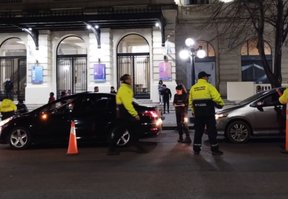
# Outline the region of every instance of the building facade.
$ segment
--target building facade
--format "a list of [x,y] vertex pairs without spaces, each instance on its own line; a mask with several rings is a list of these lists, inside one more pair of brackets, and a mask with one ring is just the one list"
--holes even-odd
[[[214,8],[213,3],[220,3],[216,0],[177,0],[178,10],[178,14],[176,28],[176,34],[175,38],[176,44],[176,51],[178,52],[185,47],[185,39],[191,37],[198,41],[198,46],[207,46],[203,48],[208,52],[208,56],[204,59],[200,60],[201,59],[196,60],[195,67],[196,75],[198,71],[203,69],[211,73],[212,77],[211,81],[220,91],[223,96],[227,98],[228,86],[230,82],[250,82],[254,85],[256,93],[256,87],[259,83],[264,88],[271,88],[266,77],[257,48],[257,40],[254,36],[247,37],[245,32],[243,35],[237,35],[237,38],[234,40],[227,37],[231,32],[226,32],[225,36],[223,33],[224,24],[230,19],[218,19],[213,25],[209,24],[209,20],[213,12]],[[265,53],[273,71],[274,42],[275,32],[273,28],[266,24],[265,35]],[[186,75],[191,76],[191,67],[188,62],[178,58],[176,62],[177,68],[177,79],[180,79]],[[282,60],[282,82],[287,84],[288,76],[288,59],[286,55],[288,51],[288,41],[286,40],[283,45]],[[186,84],[189,86],[189,79],[184,78],[188,80]],[[241,24],[237,24],[236,25],[241,26]]]
[[174,1],[90,1],[80,2],[75,0],[71,1],[48,0],[40,2],[36,0],[22,0],[18,1],[6,1],[1,4],[0,46],[1,94],[4,95],[4,82],[10,78],[14,84],[14,99],[24,98],[27,104],[42,104],[47,103],[49,93],[54,92],[58,97],[64,90],[67,94],[71,94],[88,91],[93,91],[95,86],[99,87],[100,92],[110,92],[111,85],[116,88],[120,86],[119,77],[127,73],[133,75],[135,98],[158,100],[158,84],[160,77],[168,87],[175,87],[176,72],[175,65],[175,45],[169,45],[169,57],[167,47],[166,36],[173,40],[177,14],[177,7]]
[[[88,0],[84,2],[73,0],[6,0],[0,2],[0,96],[4,96],[4,82],[10,78],[14,84],[14,99],[24,98],[27,104],[45,104],[48,100],[49,93],[54,92],[58,98],[63,90],[69,94],[87,91],[93,91],[95,86],[99,87],[100,92],[109,92],[111,86],[118,88],[120,84],[119,77],[127,72],[133,76],[135,97],[141,99],[149,99],[154,102],[158,102],[158,83],[160,79],[174,92],[177,83],[183,83],[188,89],[191,85],[192,67],[191,62],[180,60],[178,52],[185,47],[184,42],[187,37],[193,37],[197,42],[207,53],[207,58],[195,60],[195,74],[202,70],[212,74],[211,81],[220,91],[223,96],[227,96],[227,82],[251,81],[257,83],[267,83],[261,67],[253,38],[247,40],[241,45],[232,48],[228,41],[218,36],[221,23],[213,28],[205,27],[209,13],[203,11],[203,7],[214,1],[160,0],[152,0],[98,1]],[[266,36],[267,45],[266,53],[271,56],[270,62],[273,63],[273,31],[269,31],[270,35]],[[288,80],[288,59],[283,55],[282,69],[284,82]],[[282,55],[287,54],[287,44]]]

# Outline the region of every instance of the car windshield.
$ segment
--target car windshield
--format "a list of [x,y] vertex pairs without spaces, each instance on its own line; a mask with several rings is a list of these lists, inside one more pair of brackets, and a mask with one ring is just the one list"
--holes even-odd
[[262,91],[254,95],[252,95],[252,96],[247,98],[242,101],[241,100],[238,104],[237,102],[237,105],[245,105],[255,100],[269,92],[269,90],[267,91]]
[[75,99],[75,96],[70,97],[70,96],[65,98],[59,99],[49,104],[47,104],[34,110],[34,111],[43,112],[58,110],[65,108],[70,109],[72,104]]

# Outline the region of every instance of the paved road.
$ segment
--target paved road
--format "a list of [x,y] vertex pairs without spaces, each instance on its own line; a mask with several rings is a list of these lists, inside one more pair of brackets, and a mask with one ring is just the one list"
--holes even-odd
[[220,140],[221,147],[225,154],[219,158],[211,155],[208,144],[204,144],[204,148],[200,156],[193,156],[190,146],[176,143],[177,136],[174,131],[164,131],[159,137],[146,140],[145,146],[150,152],[146,154],[138,154],[133,152],[133,148],[123,148],[119,156],[106,156],[107,147],[101,146],[79,146],[79,154],[75,156],[66,155],[66,147],[40,147],[22,151],[11,150],[6,146],[0,146],[0,199],[83,199],[164,199],[262,199],[288,199],[288,154],[280,153],[280,142],[276,139],[271,141],[265,140],[255,140],[243,145],[234,145]]

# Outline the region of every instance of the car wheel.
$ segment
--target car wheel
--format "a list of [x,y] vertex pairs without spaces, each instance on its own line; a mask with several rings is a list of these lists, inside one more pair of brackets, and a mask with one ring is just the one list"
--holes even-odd
[[30,146],[31,142],[31,137],[29,131],[24,128],[18,127],[20,128],[16,128],[12,129],[8,137],[8,141],[11,147],[15,149],[24,149]]
[[[124,131],[121,133],[121,137],[117,140],[116,144],[118,145],[116,146],[122,146],[120,147],[126,146],[128,145],[131,139],[131,135],[129,131],[126,129],[120,131]],[[116,131],[117,131],[121,130],[118,128],[114,128],[111,133],[111,137],[112,139],[115,135]]]
[[245,122],[240,120],[235,120],[237,121],[232,121],[227,127],[225,133],[227,139],[233,143],[242,143],[246,142],[249,138],[251,134],[251,129],[249,125]]

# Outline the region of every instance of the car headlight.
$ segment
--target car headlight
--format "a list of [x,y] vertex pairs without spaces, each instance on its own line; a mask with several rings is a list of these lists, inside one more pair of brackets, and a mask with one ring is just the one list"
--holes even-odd
[[0,136],[2,132],[2,129],[4,126],[5,125],[11,120],[12,120],[13,117],[10,117],[4,120],[0,121]]
[[228,114],[226,113],[216,113],[215,116],[216,121],[217,120],[222,118],[227,117]]

